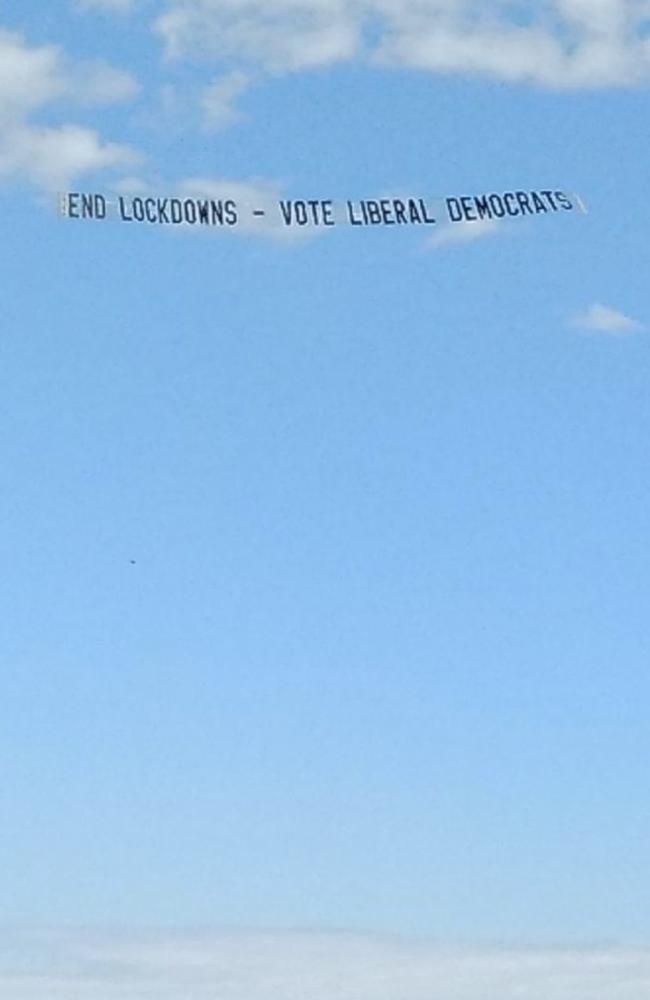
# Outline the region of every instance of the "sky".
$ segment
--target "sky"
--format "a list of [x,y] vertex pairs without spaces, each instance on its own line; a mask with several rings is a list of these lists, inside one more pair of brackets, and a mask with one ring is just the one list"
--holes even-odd
[[[51,0],[0,4],[0,197],[4,229],[0,374],[0,769],[0,923],[9,928],[110,928],[160,936],[210,927],[245,934],[347,933],[381,953],[383,935],[397,935],[408,952],[424,940],[475,948],[521,947],[578,949],[618,943],[632,970],[650,936],[649,683],[648,260],[648,5],[634,0],[557,0],[537,3],[452,0]],[[579,193],[589,211],[464,226],[337,228],[299,233],[241,227],[228,231],[59,218],[57,192],[270,199],[432,198],[545,188]],[[50,946],[42,935],[0,967],[0,990],[21,998],[10,969],[47,965]],[[496,977],[495,996],[519,995]],[[609,969],[607,949],[592,960]]]

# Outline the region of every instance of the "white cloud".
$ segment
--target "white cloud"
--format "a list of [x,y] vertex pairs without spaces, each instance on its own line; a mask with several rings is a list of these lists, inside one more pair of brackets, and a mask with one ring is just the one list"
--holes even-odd
[[650,51],[645,36],[644,13],[637,0],[553,0],[537,5],[538,13],[526,18],[524,23],[509,14],[515,8],[497,0],[487,0],[478,16],[471,0],[432,1],[423,5],[407,0],[405,10],[395,9],[388,17],[389,27],[379,51],[380,57],[392,63],[438,72],[488,76],[512,82],[521,82],[568,89],[638,84],[650,79]]
[[201,106],[204,116],[204,124],[210,131],[224,128],[240,119],[241,115],[236,107],[236,101],[250,87],[251,79],[248,74],[236,70],[214,80],[204,91],[201,98]]
[[0,122],[20,117],[65,95],[68,85],[60,51],[53,46],[28,47],[19,35],[0,28]]
[[426,941],[336,933],[261,932],[100,934],[84,933],[5,933],[0,950],[0,995],[15,1000],[115,1000],[156,996],[156,1000],[290,1000],[307,997],[311,1000],[518,1000],[633,1000],[650,995],[650,948],[500,948],[442,947]]
[[209,0],[191,0],[187,2],[169,1],[165,13],[158,18],[156,25],[170,55],[177,56],[194,53],[208,54],[221,58],[240,58],[271,70],[301,70],[326,65],[351,58],[357,53],[359,40],[360,10],[356,0],[230,0],[226,3]]
[[129,196],[139,196],[152,195],[155,193],[153,185],[145,178],[134,175],[125,175],[112,183],[111,188],[114,193]]
[[529,6],[498,0],[370,0],[166,0],[166,8],[155,24],[170,56],[212,55],[217,58],[239,59],[272,70],[300,70],[362,57],[439,73],[478,74],[514,82],[526,82],[556,88],[583,88],[639,84],[650,79],[650,44],[647,33],[647,0],[543,0]]
[[101,61],[75,64],[70,62],[60,48],[53,46],[29,46],[21,35],[0,28],[0,177],[25,179],[47,190],[65,186],[77,176],[86,172],[126,166],[136,161],[135,153],[124,146],[104,141],[95,130],[69,123],[43,125],[33,119],[36,114],[63,101],[92,106],[130,99],[137,92],[137,85],[132,76]]
[[638,332],[644,329],[643,324],[637,320],[628,316],[621,312],[600,303],[595,303],[584,312],[573,319],[570,325],[592,332],[613,335],[617,335]]
[[79,175],[112,168],[125,167],[137,161],[137,155],[125,146],[104,142],[94,130],[74,125],[64,125],[56,127],[39,127],[33,126],[17,126],[1,133],[0,140],[0,177],[7,179],[28,180],[39,187],[48,190],[61,190],[67,188]]
[[427,243],[427,247],[438,248],[445,246],[471,243],[497,234],[502,227],[496,220],[486,220],[466,221],[441,225]]

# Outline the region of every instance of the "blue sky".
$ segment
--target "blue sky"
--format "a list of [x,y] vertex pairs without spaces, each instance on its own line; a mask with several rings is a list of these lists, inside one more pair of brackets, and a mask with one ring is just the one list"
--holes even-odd
[[[650,888],[648,791],[649,591],[648,422],[648,44],[641,5],[623,0],[589,0],[523,5],[416,2],[307,0],[49,2],[0,5],[0,173],[4,228],[3,335],[0,344],[2,513],[0,758],[3,774],[2,919],[12,925],[331,927],[478,941],[647,941]],[[57,219],[57,190],[176,192],[201,188],[345,200],[397,192],[436,196],[551,187],[581,192],[589,215],[525,220],[450,236],[409,229],[337,230],[301,241]]]

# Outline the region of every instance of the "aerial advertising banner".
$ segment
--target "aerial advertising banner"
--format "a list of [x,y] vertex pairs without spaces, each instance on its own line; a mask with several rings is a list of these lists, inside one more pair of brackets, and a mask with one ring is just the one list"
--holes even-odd
[[59,195],[59,213],[68,219],[102,221],[111,219],[130,225],[200,227],[227,230],[244,229],[249,232],[258,229],[325,229],[338,226],[359,227],[432,227],[438,224],[453,225],[587,211],[579,195],[548,188],[535,190],[515,190],[474,195],[456,195],[443,198],[427,198],[410,196],[367,198],[339,201],[327,198],[308,199],[272,198],[262,195],[257,203],[245,202],[233,197],[201,197],[134,195],[109,196],[99,193],[67,192]]

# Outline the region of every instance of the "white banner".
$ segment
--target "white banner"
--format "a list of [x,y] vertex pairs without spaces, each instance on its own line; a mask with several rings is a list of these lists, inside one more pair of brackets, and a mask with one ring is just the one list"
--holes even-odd
[[365,198],[341,201],[326,198],[300,199],[262,197],[254,204],[231,198],[130,195],[108,196],[100,193],[68,192],[59,195],[59,213],[68,219],[100,221],[111,220],[135,225],[208,227],[226,230],[240,228],[253,229],[325,229],[343,225],[355,228],[406,226],[432,227],[438,224],[450,225],[582,212],[586,210],[580,196],[549,188],[486,193],[478,195],[455,195],[444,198],[402,197]]

